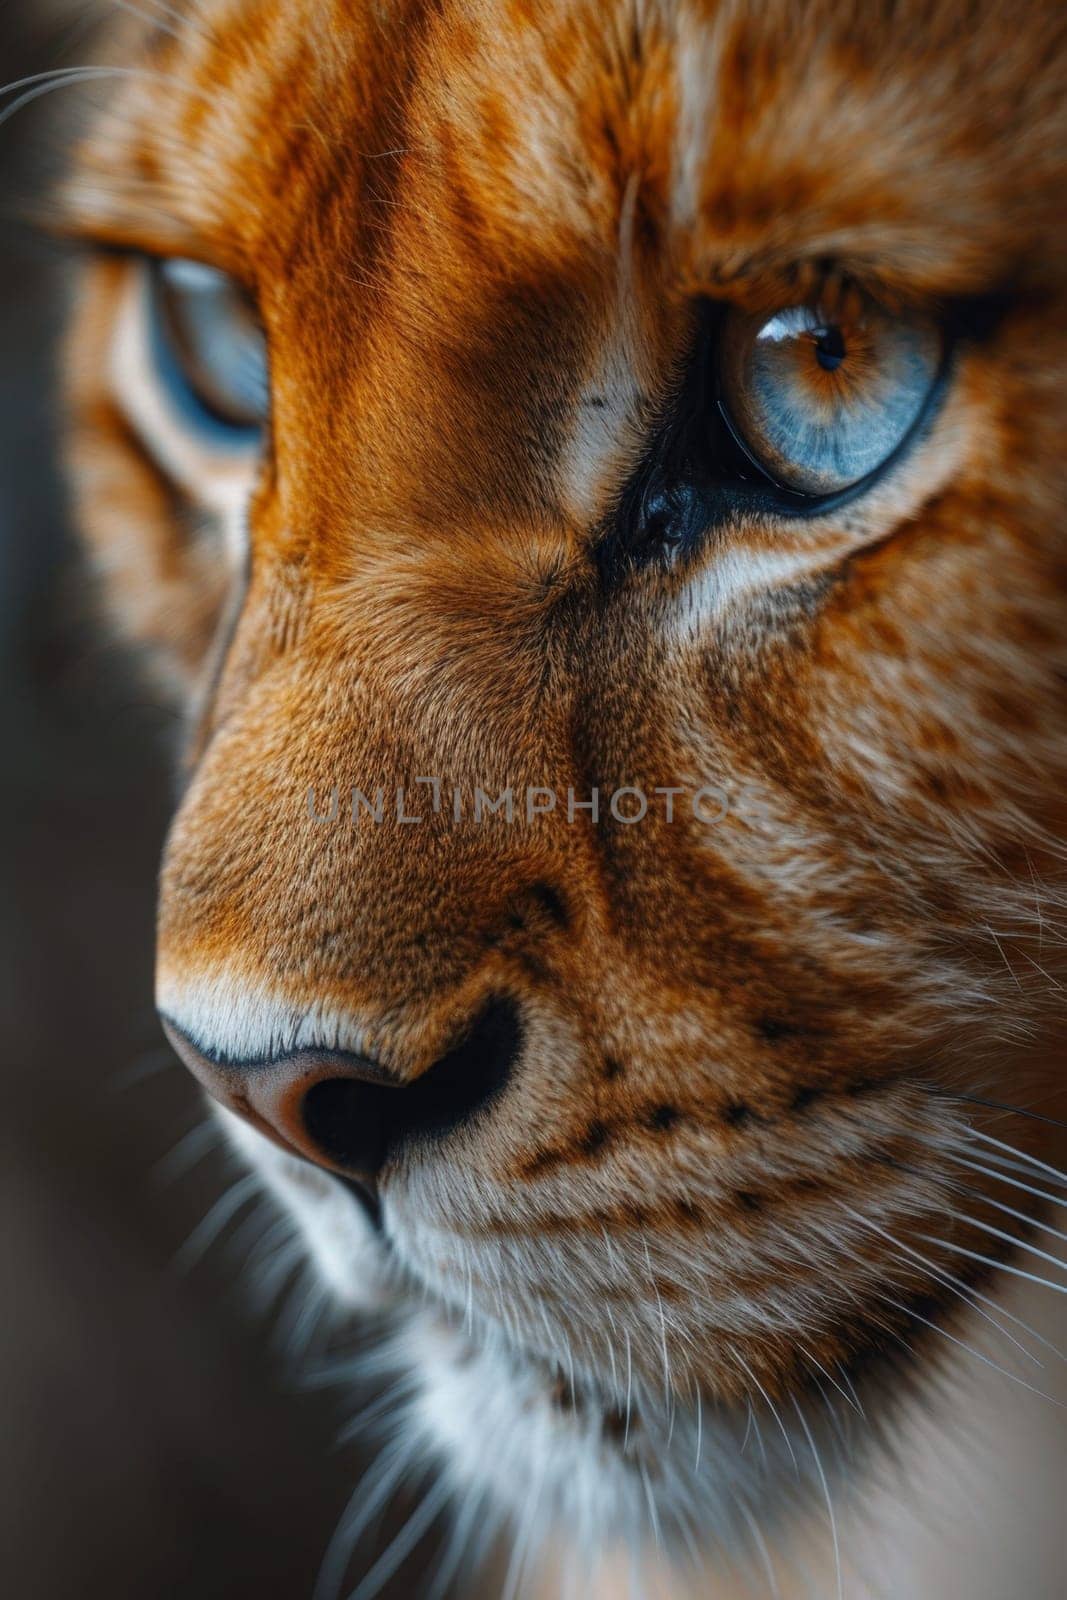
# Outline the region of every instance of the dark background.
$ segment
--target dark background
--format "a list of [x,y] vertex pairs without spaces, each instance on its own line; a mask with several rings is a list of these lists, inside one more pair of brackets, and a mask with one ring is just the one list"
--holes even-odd
[[[6,1594],[38,1600],[123,1600],[129,1596],[304,1600],[361,1468],[358,1456],[335,1445],[338,1425],[355,1406],[353,1396],[307,1389],[304,1363],[287,1358],[298,1300],[257,1316],[255,1246],[271,1216],[245,1210],[193,1267],[182,1264],[180,1248],[237,1174],[218,1149],[179,1141],[204,1121],[199,1092],[162,1043],[152,1008],[154,876],[168,809],[167,747],[174,729],[92,617],[55,463],[54,356],[70,263],[21,219],[45,186],[77,121],[73,90],[38,99],[0,127],[0,626],[3,789],[0,957],[3,1114],[0,1118],[0,1388],[0,1584]],[[1,0],[0,81],[89,58],[85,5]],[[391,1594],[413,1594],[421,1588],[411,1563]],[[356,1579],[375,1552],[365,1551],[351,1568]]]

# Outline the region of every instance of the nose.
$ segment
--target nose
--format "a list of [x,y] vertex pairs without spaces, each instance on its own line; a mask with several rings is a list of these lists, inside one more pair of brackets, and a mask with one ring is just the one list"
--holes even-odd
[[212,1097],[247,1120],[285,1149],[369,1186],[375,1184],[386,1162],[417,1141],[440,1138],[484,1109],[504,1089],[522,1044],[518,1009],[509,998],[493,997],[431,1068],[407,1082],[371,1058],[344,1051],[308,1048],[268,1061],[236,1062],[210,1054],[202,1041],[194,1042],[171,1018],[161,1017],[164,1032],[180,1058]]

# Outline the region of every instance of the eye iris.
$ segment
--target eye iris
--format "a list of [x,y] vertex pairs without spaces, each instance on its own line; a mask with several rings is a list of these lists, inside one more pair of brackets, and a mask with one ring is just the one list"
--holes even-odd
[[789,308],[770,318],[727,317],[722,344],[719,389],[734,431],[752,460],[778,486],[812,496],[825,496],[857,484],[877,470],[905,439],[924,408],[941,366],[941,338],[933,322],[924,318],[893,318],[872,306],[846,322],[799,307]]
[[235,444],[240,437],[257,438],[269,414],[269,378],[265,338],[253,306],[238,285],[225,274],[195,262],[176,259],[155,263],[150,269],[151,306],[158,372],[185,414],[192,422],[227,432]]

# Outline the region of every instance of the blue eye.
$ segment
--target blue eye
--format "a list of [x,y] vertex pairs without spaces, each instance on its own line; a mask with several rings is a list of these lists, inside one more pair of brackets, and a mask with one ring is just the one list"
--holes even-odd
[[269,416],[270,390],[266,340],[254,307],[245,292],[228,275],[191,260],[169,259],[150,262],[147,269],[152,352],[157,372],[184,421],[219,449],[241,449],[257,446]]
[[789,308],[769,318],[731,315],[724,326],[720,360],[720,397],[730,429],[739,445],[764,475],[780,488],[811,496],[828,496],[856,485],[874,473],[901,446],[924,413],[943,368],[943,340],[935,321],[919,316],[893,316],[865,303],[839,319],[802,307]]

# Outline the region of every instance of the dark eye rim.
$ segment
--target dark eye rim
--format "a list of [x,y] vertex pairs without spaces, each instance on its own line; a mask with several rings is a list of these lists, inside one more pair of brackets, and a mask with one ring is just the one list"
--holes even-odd
[[202,440],[219,451],[248,454],[260,449],[269,424],[269,417],[256,424],[242,425],[227,417],[200,391],[192,380],[176,348],[176,338],[170,327],[163,302],[163,270],[170,257],[148,255],[140,257],[150,353],[157,375],[165,387],[168,401],[178,413],[183,423]]
[[[950,319],[941,319],[942,352],[937,371],[907,432],[879,464],[856,482],[825,494],[811,495],[779,485],[746,444],[730,413],[717,356],[724,322],[733,308],[724,302],[708,300],[698,303],[695,337],[684,373],[643,456],[595,541],[596,561],[602,573],[609,577],[657,559],[683,560],[699,552],[706,540],[743,517],[758,517],[769,522],[808,520],[837,512],[868,493],[905,458],[928,432],[950,387],[959,336]],[[717,425],[713,439],[708,438],[708,417]]]

